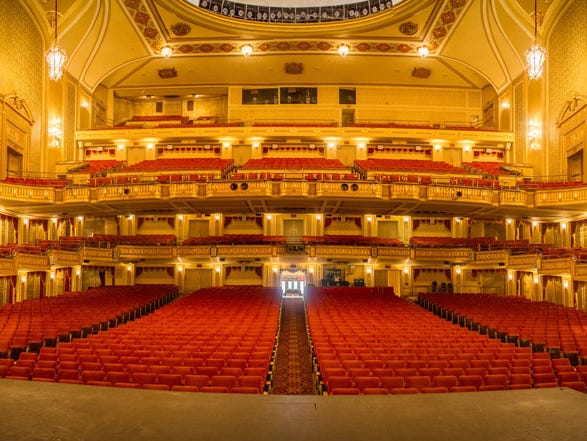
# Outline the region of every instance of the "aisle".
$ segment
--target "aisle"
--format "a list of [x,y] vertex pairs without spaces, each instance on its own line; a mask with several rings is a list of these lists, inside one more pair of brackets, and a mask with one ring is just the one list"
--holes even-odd
[[306,325],[304,302],[303,298],[283,298],[282,304],[281,320],[277,350],[273,370],[273,386],[271,390],[271,394],[294,395],[313,395],[317,394],[312,368],[310,349]]

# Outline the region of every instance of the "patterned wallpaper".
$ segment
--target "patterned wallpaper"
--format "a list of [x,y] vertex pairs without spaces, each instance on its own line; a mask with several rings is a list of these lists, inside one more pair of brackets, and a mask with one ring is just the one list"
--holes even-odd
[[16,92],[20,97],[24,99],[32,113],[35,123],[32,129],[31,146],[31,152],[28,163],[29,171],[40,171],[42,163],[41,136],[42,103],[43,95],[43,41],[40,34],[31,19],[18,0],[1,0],[0,5],[0,67],[0,93],[5,94]]
[[554,128],[549,134],[549,143],[551,147],[548,153],[548,160],[551,166],[549,174],[556,174],[561,173],[560,164],[560,155],[564,153],[559,151],[559,135],[555,125],[557,117],[565,102],[577,93],[583,96],[587,95],[587,43],[587,10],[584,0],[575,0],[565,12],[553,30],[548,42],[547,50],[548,76],[549,81],[547,90],[548,112],[546,119],[548,127]]
[[44,57],[43,40],[32,20],[17,0],[0,0],[0,93],[7,94],[15,92],[24,99],[32,113],[35,123],[32,129],[31,152],[28,163],[29,171],[41,171],[42,161],[41,138],[41,131],[43,80]]

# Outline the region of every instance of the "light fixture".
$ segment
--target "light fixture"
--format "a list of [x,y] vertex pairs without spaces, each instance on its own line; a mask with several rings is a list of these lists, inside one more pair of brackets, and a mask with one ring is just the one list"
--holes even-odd
[[428,56],[430,51],[428,47],[429,46],[423,45],[419,47],[418,46],[417,51],[418,55],[423,58]]
[[345,57],[350,51],[349,45],[343,44],[339,46],[337,50],[339,55],[343,57]]
[[162,47],[160,52],[161,54],[164,58],[168,58],[172,56],[173,52],[173,50],[170,46],[166,45]]
[[54,21],[54,27],[55,39],[46,55],[46,61],[48,65],[48,71],[50,80],[57,81],[63,76],[63,67],[67,59],[65,51],[58,44],[58,9],[57,0],[55,0]]
[[49,126],[48,130],[49,138],[49,146],[54,147],[60,147],[62,138],[62,134],[61,118],[55,118],[50,120],[48,124]]
[[528,136],[528,145],[531,150],[535,150],[540,149],[541,145],[542,130],[540,124],[530,119],[529,123]]
[[537,43],[537,0],[534,0],[534,41],[532,46],[527,50],[525,54],[528,65],[527,67],[528,71],[529,80],[540,79],[542,76],[544,63],[546,56],[546,50]]
[[241,53],[246,57],[250,56],[253,52],[253,48],[251,45],[247,44],[246,44],[241,47]]

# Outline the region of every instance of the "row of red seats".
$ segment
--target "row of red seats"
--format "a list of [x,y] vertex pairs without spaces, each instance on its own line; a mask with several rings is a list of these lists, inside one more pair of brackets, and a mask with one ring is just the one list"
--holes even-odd
[[61,179],[39,178],[35,178],[15,177],[9,176],[5,178],[4,182],[11,184],[23,185],[30,186],[38,186],[58,188],[63,188],[72,183],[72,181],[67,179]]
[[[551,361],[548,353],[534,357],[529,347],[523,348],[458,327],[412,304],[393,296],[384,290],[357,288],[312,288],[307,294],[309,323],[317,372],[323,389],[331,393],[367,393],[361,388],[384,389],[374,393],[386,393],[390,386],[383,383],[383,377],[399,377],[404,382],[391,389],[403,389],[414,393],[423,392],[424,388],[445,387],[437,392],[458,391],[460,386],[472,386],[476,390],[500,390],[532,387],[546,382],[542,375],[554,376],[554,386],[562,385],[585,391],[583,379],[568,360]],[[454,376],[458,383],[448,386],[437,386],[433,378],[440,376]],[[469,378],[477,384],[465,384]]]
[[[142,318],[104,332],[89,335],[87,339],[75,339],[70,343],[59,343],[55,349],[43,348],[38,357],[23,354],[14,366],[7,366],[5,378],[32,379],[36,369],[44,369],[45,381],[52,381],[111,386],[152,388],[182,390],[202,390],[209,388],[225,388],[216,392],[243,392],[240,387],[255,388],[254,393],[260,393],[265,386],[273,354],[279,318],[279,293],[276,289],[257,287],[228,287],[205,289],[183,298]],[[204,380],[192,385],[194,377]]]
[[429,293],[419,296],[428,308],[434,305],[463,316],[482,327],[504,333],[513,338],[526,341],[536,347],[545,347],[554,352],[561,352],[570,356],[576,354],[580,357],[587,358],[587,313],[571,308],[546,302],[533,302],[522,297],[473,294],[446,295]]
[[241,244],[256,244],[279,243],[285,243],[285,236],[269,236],[261,234],[227,234],[220,236],[191,237],[184,240],[182,244],[185,245],[203,245],[220,244],[224,245]]
[[286,169],[301,170],[306,169],[339,170],[343,171],[348,169],[340,160],[336,159],[314,158],[285,157],[281,158],[276,158],[264,157],[266,158],[254,159],[250,159],[240,168],[244,170],[253,169]]
[[338,244],[342,245],[346,244],[372,246],[403,246],[405,245],[401,240],[392,238],[385,238],[369,236],[351,235],[326,235],[322,236],[302,236],[302,242],[309,245],[322,244]]
[[228,170],[233,164],[233,159],[209,158],[162,158],[153,160],[145,160],[132,165],[127,166],[120,170],[121,172],[140,171],[144,172],[155,171],[186,170],[186,171],[205,170],[218,170],[223,172]]
[[361,160],[355,160],[354,164],[364,172],[375,171],[396,171],[442,173],[467,173],[467,171],[443,161],[438,161],[414,159],[374,159]]
[[4,305],[0,310],[0,353],[5,357],[18,358],[20,353],[27,350],[37,350],[44,345],[54,345],[57,340],[68,340],[72,335],[88,334],[151,311],[173,299],[177,294],[176,288],[169,285],[151,285],[147,286],[121,286],[96,288],[84,293],[68,293],[55,297],[47,297]]
[[88,173],[92,176],[105,173],[112,171],[120,167],[124,164],[124,161],[112,160],[91,160],[84,163],[82,167],[77,168],[72,172],[79,173]]

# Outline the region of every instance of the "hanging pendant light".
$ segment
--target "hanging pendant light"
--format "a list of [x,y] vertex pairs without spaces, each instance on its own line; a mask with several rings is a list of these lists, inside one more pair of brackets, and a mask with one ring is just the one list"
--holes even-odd
[[54,23],[55,40],[54,41],[46,55],[46,59],[48,66],[48,72],[50,80],[57,81],[63,76],[63,67],[67,59],[65,51],[58,44],[58,33],[57,29],[58,23],[58,9],[57,0],[55,0]]
[[546,50],[537,43],[537,0],[534,0],[534,44],[527,50],[525,54],[527,62],[528,75],[531,80],[538,79],[542,77],[545,59],[546,59]]

